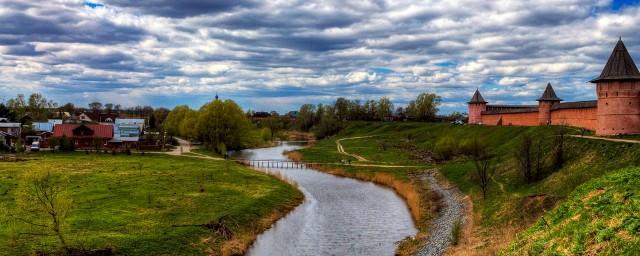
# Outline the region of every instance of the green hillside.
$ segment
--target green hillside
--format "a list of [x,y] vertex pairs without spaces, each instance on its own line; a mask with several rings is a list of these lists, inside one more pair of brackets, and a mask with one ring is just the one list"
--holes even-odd
[[[368,138],[345,140],[340,141],[346,151],[367,158],[371,163],[390,164],[411,164],[424,166],[416,169],[404,168],[400,169],[384,168],[347,167],[345,171],[355,173],[389,173],[402,180],[408,180],[415,171],[437,167],[441,174],[467,194],[471,196],[478,229],[473,235],[476,240],[473,245],[480,254],[493,253],[509,244],[515,233],[525,229],[534,223],[544,211],[550,210],[568,197],[576,187],[594,178],[600,177],[610,171],[626,167],[640,165],[640,144],[619,143],[599,140],[592,140],[565,136],[565,164],[560,168],[553,168],[551,158],[558,127],[545,126],[539,127],[521,127],[453,126],[448,124],[361,122],[352,122],[335,137],[319,141],[312,147],[300,151],[304,160],[317,161],[337,161],[343,159],[357,160],[351,157],[337,153],[336,139],[365,136],[373,136]],[[495,171],[490,180],[487,197],[483,198],[480,188],[477,184],[474,163],[456,152],[459,145],[476,138],[486,144],[488,149],[496,155],[493,165]],[[519,169],[514,153],[525,135],[530,135],[533,139],[542,141],[544,156],[542,175],[537,181],[526,183]],[[432,152],[442,150],[444,144],[453,147],[450,160],[428,163],[421,160]],[[579,134],[580,130],[568,128],[567,133]]]
[[637,255],[640,251],[640,167],[624,169],[610,173],[590,181],[580,186],[561,204],[538,220],[532,227],[521,233],[506,251],[504,255]]

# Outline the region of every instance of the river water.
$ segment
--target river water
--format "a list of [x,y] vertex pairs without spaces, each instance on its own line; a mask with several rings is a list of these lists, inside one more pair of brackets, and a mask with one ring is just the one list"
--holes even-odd
[[[305,194],[305,201],[288,215],[275,223],[271,228],[260,235],[249,251],[247,255],[270,256],[301,255],[393,255],[397,242],[408,236],[413,236],[417,232],[409,211],[403,200],[392,190],[375,184],[331,175],[307,168],[265,168],[272,172],[276,171],[298,184],[299,189]],[[302,145],[291,143],[284,143],[276,147],[240,151],[234,157],[245,159],[286,159],[282,151],[298,149]]]

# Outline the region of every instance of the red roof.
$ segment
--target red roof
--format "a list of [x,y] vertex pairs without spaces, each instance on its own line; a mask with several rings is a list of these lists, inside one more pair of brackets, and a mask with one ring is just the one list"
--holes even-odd
[[[113,125],[91,124],[55,124],[53,131],[53,137],[60,137],[64,136],[69,137],[98,138],[113,138]],[[78,135],[74,136],[74,130],[80,126],[84,126],[93,132],[93,134],[84,136]]]

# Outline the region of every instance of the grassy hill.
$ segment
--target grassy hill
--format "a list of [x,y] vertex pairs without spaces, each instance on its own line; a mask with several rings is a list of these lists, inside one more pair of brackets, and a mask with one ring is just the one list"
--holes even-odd
[[520,234],[504,253],[506,255],[637,255],[640,251],[640,167],[622,169],[592,180],[578,187],[566,200],[553,210],[547,213],[531,227]]
[[[567,198],[576,187],[592,179],[621,168],[640,165],[640,145],[566,137],[565,164],[559,169],[551,168],[549,157],[546,158],[544,172],[540,180],[530,183],[525,182],[518,168],[514,153],[525,133],[544,142],[543,151],[550,152],[555,138],[555,127],[514,127],[454,126],[447,124],[407,123],[354,122],[335,137],[319,141],[312,147],[300,151],[304,160],[317,161],[336,161],[342,159],[357,159],[337,153],[335,141],[340,138],[367,136],[373,137],[340,141],[346,151],[367,158],[372,163],[425,165],[419,168],[378,168],[346,167],[344,171],[352,176],[373,175],[380,173],[389,174],[399,180],[410,180],[416,171],[431,168],[438,168],[441,174],[471,197],[473,203],[475,228],[470,235],[472,239],[459,247],[474,248],[472,251],[461,249],[464,254],[485,254],[494,253],[508,245],[516,233],[533,224],[544,211],[551,209]],[[438,163],[426,164],[420,160],[430,153],[437,150],[438,145],[447,144],[458,145],[474,137],[486,143],[488,148],[497,155],[494,165],[495,172],[491,179],[488,196],[484,199],[476,181],[474,166],[472,162],[454,152],[452,159]],[[423,199],[430,197],[426,189],[419,193]],[[423,205],[429,200],[421,200],[422,208],[428,208]],[[570,133],[579,133],[579,130],[569,130]]]
[[[254,238],[280,216],[292,209],[302,200],[303,196],[297,189],[268,175],[251,170],[237,164],[186,157],[176,157],[161,155],[123,155],[71,153],[37,154],[22,162],[0,162],[0,255],[25,255],[40,252],[52,252],[60,249],[57,237],[34,235],[29,233],[42,233],[46,230],[35,229],[21,218],[27,218],[29,222],[47,223],[48,218],[30,218],[17,208],[22,197],[19,191],[30,184],[27,179],[32,172],[48,171],[66,181],[65,190],[72,202],[67,221],[62,230],[70,247],[77,249],[93,249],[112,248],[118,255],[178,255],[229,254],[234,251],[240,251],[249,245]],[[209,229],[199,225],[210,223],[219,224],[218,220],[222,220],[224,229],[219,226]],[[224,237],[220,231],[226,229],[232,233],[231,237]],[[25,202],[30,205],[38,205],[34,202]]]

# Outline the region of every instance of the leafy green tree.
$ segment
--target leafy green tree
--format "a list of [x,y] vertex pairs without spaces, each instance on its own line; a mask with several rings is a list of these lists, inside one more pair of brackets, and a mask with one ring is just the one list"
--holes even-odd
[[198,137],[203,141],[208,148],[213,148],[221,143],[225,144],[227,149],[239,149],[246,145],[249,136],[248,136],[251,126],[250,122],[240,107],[233,100],[228,100],[222,101],[217,99],[201,107],[198,113],[197,128]]
[[339,132],[342,128],[342,122],[335,113],[334,109],[330,106],[325,106],[327,107],[323,107],[322,115],[319,122],[316,133],[316,137],[320,139],[333,135]]
[[164,121],[163,126],[165,130],[169,135],[176,136],[184,136],[184,131],[182,126],[186,116],[190,112],[194,112],[186,105],[180,105],[175,107],[168,113],[166,118]]
[[316,114],[315,106],[311,104],[305,104],[300,107],[300,108],[297,119],[296,120],[296,124],[297,128],[303,131],[307,131],[314,125],[314,121]]
[[386,97],[382,97],[377,103],[376,115],[376,119],[379,120],[384,121],[388,117],[392,116],[394,107],[390,100]]
[[407,107],[407,113],[409,118],[420,121],[433,121],[435,118],[438,111],[438,107],[441,102],[441,97],[433,93],[421,93],[415,100],[410,102]]

